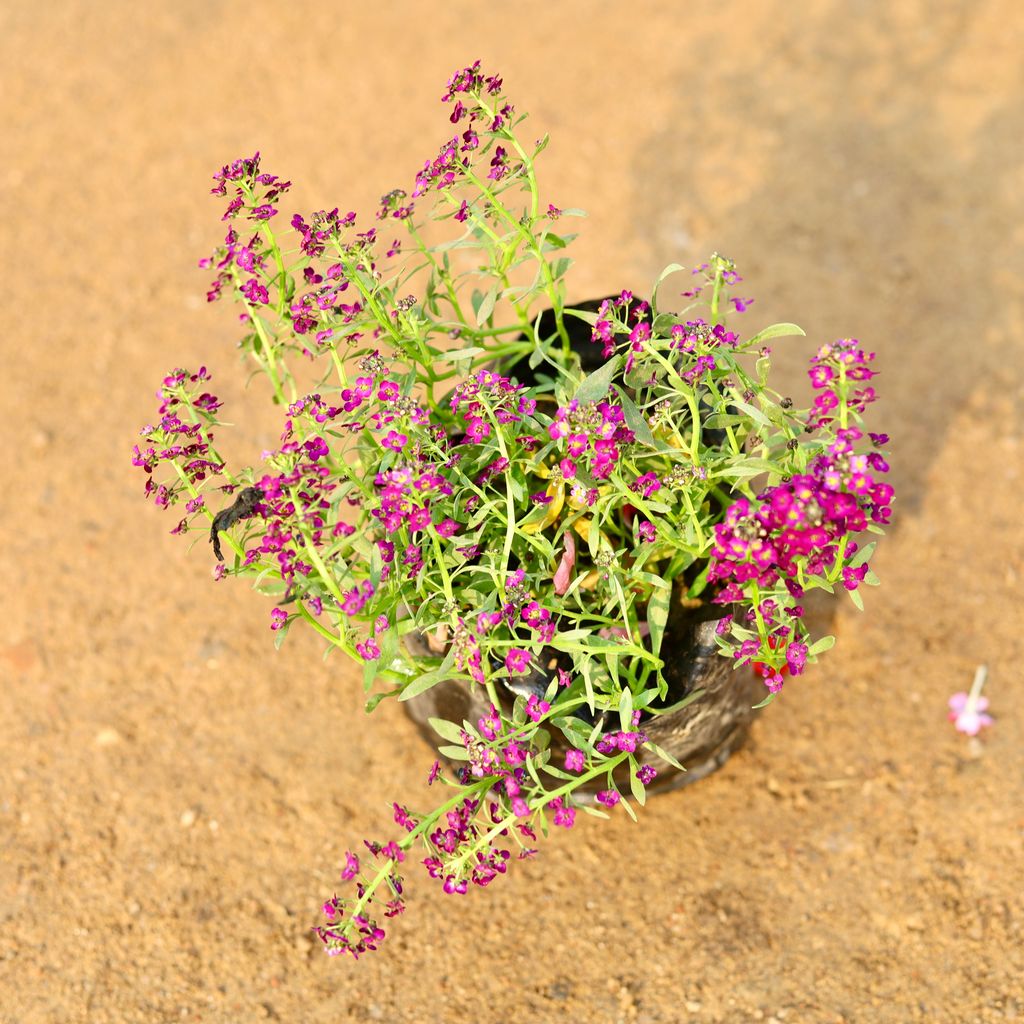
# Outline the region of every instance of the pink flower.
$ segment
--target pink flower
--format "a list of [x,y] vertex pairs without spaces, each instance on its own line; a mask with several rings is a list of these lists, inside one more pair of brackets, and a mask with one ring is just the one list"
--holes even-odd
[[355,878],[359,871],[359,858],[354,854],[350,852],[346,852],[346,863],[341,872],[341,878],[346,881]]
[[566,806],[561,798],[556,798],[548,803],[548,808],[552,810],[554,814],[553,820],[555,825],[566,828],[570,828],[573,826],[576,812],[575,808]]
[[549,702],[538,698],[535,694],[531,694],[527,701],[526,712],[532,721],[537,722],[541,721],[548,712],[551,706]]
[[526,675],[529,671],[530,657],[530,652],[525,650],[513,647],[509,651],[505,659],[505,665],[509,673],[513,675]]
[[989,703],[987,698],[979,696],[972,701],[969,694],[961,691],[953,694],[949,699],[948,703],[950,710],[948,717],[958,731],[970,736],[976,736],[983,728],[993,724],[993,718],[986,713]]
[[984,728],[994,723],[992,717],[986,713],[989,703],[987,698],[980,695],[987,677],[987,667],[983,665],[978,667],[969,693],[961,692],[954,693],[948,700],[950,711],[948,717],[958,731],[970,736],[975,736]]
[[807,657],[808,649],[805,644],[797,642],[793,642],[788,645],[785,652],[788,667],[793,675],[798,675],[803,672]]

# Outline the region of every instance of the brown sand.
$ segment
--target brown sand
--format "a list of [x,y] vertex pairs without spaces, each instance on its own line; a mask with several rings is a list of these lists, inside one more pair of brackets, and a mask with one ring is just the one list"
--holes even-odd
[[[0,513],[7,581],[0,609],[0,1022],[322,1021],[987,1022],[1024,1016],[1022,649],[1021,413],[1024,378],[1024,16],[1016,2],[669,3],[383,4],[8,2],[0,10],[4,159],[5,451]],[[695,263],[714,248],[737,259],[757,300],[746,323],[797,319],[810,337],[780,346],[780,373],[802,394],[801,363],[817,343],[853,333],[881,354],[877,423],[893,433],[899,524],[875,561],[884,582],[863,616],[845,604],[836,618],[840,644],[820,669],[792,683],[756,727],[754,742],[713,778],[653,802],[638,826],[620,814],[561,835],[489,891],[454,900],[417,878],[409,911],[382,952],[356,965],[325,958],[308,938],[347,845],[387,831],[390,799],[420,800],[429,755],[398,708],[362,720],[358,675],[298,632],[274,655],[264,603],[240,584],[211,584],[209,553],[167,535],[171,519],[146,506],[126,455],[163,371],[206,362],[241,429],[233,448],[242,458],[274,438],[258,385],[245,403],[229,307],[206,308],[197,260],[219,239],[218,204],[205,195],[213,168],[260,147],[267,167],[298,182],[288,209],[371,208],[381,191],[405,183],[448,128],[436,99],[450,70],[477,55],[504,74],[511,94],[554,139],[541,171],[552,201],[592,211],[576,254],[575,295],[646,285],[665,262]],[[997,724],[975,748],[945,721],[945,702],[985,662]]]

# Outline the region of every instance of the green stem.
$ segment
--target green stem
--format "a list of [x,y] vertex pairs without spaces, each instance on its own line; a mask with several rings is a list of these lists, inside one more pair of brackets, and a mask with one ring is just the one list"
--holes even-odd
[[410,218],[407,222],[407,229],[416,243],[418,249],[429,261],[435,275],[444,285],[450,302],[461,324],[466,324],[467,320],[463,312],[449,274],[440,266],[435,258],[432,250],[425,244]]
[[[408,850],[418,838],[432,827],[445,814],[475,793],[484,793],[497,781],[497,777],[488,776],[478,782],[460,788],[457,794],[427,816],[412,830],[396,843],[401,851]],[[381,883],[394,872],[398,862],[390,858],[385,861],[376,874],[367,884],[362,895],[350,909],[348,917],[341,927],[342,934],[347,936],[353,925],[354,919],[360,915]]]
[[716,253],[713,258],[715,265],[715,272],[712,296],[710,305],[712,320],[712,326],[717,326],[721,321],[719,317],[719,303],[723,280],[723,273],[722,264]]
[[[231,273],[238,297],[244,306],[260,342],[263,355],[262,359],[254,351],[253,356],[269,378],[273,388],[276,404],[285,404],[285,397],[274,354],[274,346],[267,332],[266,327],[255,306],[249,302],[241,290],[241,277],[234,265],[231,266]],[[294,384],[292,387],[292,396],[294,401],[295,393]]]
[[468,167],[464,172],[467,178],[483,195],[502,219],[522,238],[527,248],[537,261],[545,282],[545,290],[555,315],[557,332],[562,340],[566,357],[571,353],[571,344],[564,324],[560,300],[550,266],[532,233],[516,218],[511,213],[498,198],[496,194],[483,183]]

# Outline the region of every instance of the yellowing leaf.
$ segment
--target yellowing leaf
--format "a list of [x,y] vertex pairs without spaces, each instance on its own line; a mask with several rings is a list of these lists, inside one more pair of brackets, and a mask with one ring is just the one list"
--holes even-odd
[[564,506],[565,494],[564,485],[549,485],[546,492],[552,499],[550,503],[533,511],[520,526],[523,533],[530,534],[535,534],[544,530],[558,519]]

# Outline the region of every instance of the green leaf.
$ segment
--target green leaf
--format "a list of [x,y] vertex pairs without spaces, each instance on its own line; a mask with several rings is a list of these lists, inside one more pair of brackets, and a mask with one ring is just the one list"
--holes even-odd
[[275,635],[274,641],[275,649],[280,649],[280,648],[291,625],[295,618],[295,616],[289,616],[284,623],[278,630]]
[[404,688],[399,700],[404,702],[417,696],[443,680],[450,675],[451,667],[454,662],[454,649],[447,654],[440,666],[415,678]]
[[854,604],[860,611],[864,610],[863,598],[858,590],[852,590],[848,592],[851,599]]
[[747,342],[747,346],[752,347],[770,339],[778,337],[801,336],[805,336],[805,332],[797,325],[790,323],[778,323],[765,328]]
[[643,784],[636,775],[637,765],[636,760],[631,757],[629,758],[630,772],[630,783],[632,795],[640,806],[644,806],[646,802],[646,790]]
[[715,479],[740,479],[765,474],[779,474],[781,467],[764,459],[750,458],[730,465],[725,465],[714,470],[711,476]]
[[604,399],[611,387],[612,381],[619,371],[621,360],[621,356],[616,356],[607,361],[601,368],[594,372],[585,376],[574,397],[581,405]]
[[444,739],[452,743],[462,744],[462,735],[463,727],[445,719],[435,718],[433,717],[428,719],[428,724]]
[[777,694],[770,692],[762,701],[757,704],[752,706],[752,710],[757,710],[763,708],[772,702]]
[[695,579],[688,591],[687,596],[692,599],[698,598],[702,592],[706,589],[708,582],[708,576],[712,563],[709,561]]
[[620,728],[624,731],[632,730],[633,696],[631,691],[627,686],[620,695],[618,708],[620,720]]
[[666,707],[659,709],[654,713],[656,717],[673,713],[682,709],[704,696],[706,691],[703,688],[693,691],[680,700]]
[[769,357],[761,357],[756,360],[755,367],[755,372],[757,375],[760,386],[764,388],[767,382],[771,367],[771,361]]
[[546,231],[542,237],[542,245],[548,246],[552,249],[564,249],[571,240],[571,235],[568,240],[551,231]]
[[450,351],[438,357],[436,361],[443,364],[454,363],[464,360],[487,354],[487,350],[481,347],[468,347],[468,348]]
[[655,316],[652,325],[652,334],[656,337],[664,337],[670,333],[672,328],[678,324],[685,323],[684,319],[675,314],[669,313],[660,313]]
[[831,649],[836,644],[836,637],[829,635],[820,639],[810,646],[807,653],[809,658],[812,658]]
[[675,263],[671,263],[661,272],[655,282],[652,290],[651,303],[653,309],[657,311],[658,307],[657,300],[657,296],[659,288],[666,278],[679,271],[685,269],[682,265]]
[[660,758],[678,770],[683,771],[687,771],[676,758],[658,745],[649,741],[646,745],[651,750]]
[[492,315],[498,295],[499,286],[495,283],[482,298],[478,307],[476,307],[476,323],[478,327],[482,326]]
[[656,441],[650,429],[646,419],[636,405],[617,384],[612,386],[619,396],[620,404],[623,410],[624,418],[627,426],[634,434],[639,443],[652,448],[656,447]]
[[[584,683],[584,688],[587,699],[587,704],[592,713],[596,708],[596,700],[591,673],[591,661],[590,657],[586,657],[581,661],[577,662],[577,667],[583,677]],[[587,747],[593,742],[593,735],[587,740]],[[600,727],[595,724],[594,729],[594,734],[600,731]]]
[[370,580],[373,587],[373,592],[379,589],[380,582],[383,571],[383,559],[378,546],[375,544],[370,553]]
[[877,545],[877,542],[871,542],[856,552],[852,560],[848,563],[851,568],[858,567],[867,561],[872,555]]
[[652,594],[647,606],[647,619],[650,631],[651,649],[655,655],[659,655],[668,620],[671,603],[671,590],[657,589]]
[[381,656],[379,660],[379,665],[390,665],[398,653],[399,637],[397,629],[389,629],[377,636],[377,641],[381,652]]
[[732,404],[741,410],[762,427],[771,427],[771,422],[763,411],[739,399],[735,399]]
[[363,689],[366,694],[370,691],[377,676],[378,669],[380,664],[380,660],[369,660],[363,663]]
[[620,800],[620,806],[624,809],[635,823],[637,820],[637,816],[635,811],[629,802],[625,797]]
[[570,316],[582,320],[592,326],[596,324],[597,318],[597,314],[592,312],[588,312],[571,308],[566,308],[563,312],[565,316]]
[[400,689],[393,690],[379,693],[372,696],[366,701],[364,707],[367,714],[372,713],[381,702],[386,698],[396,696],[400,694]]

